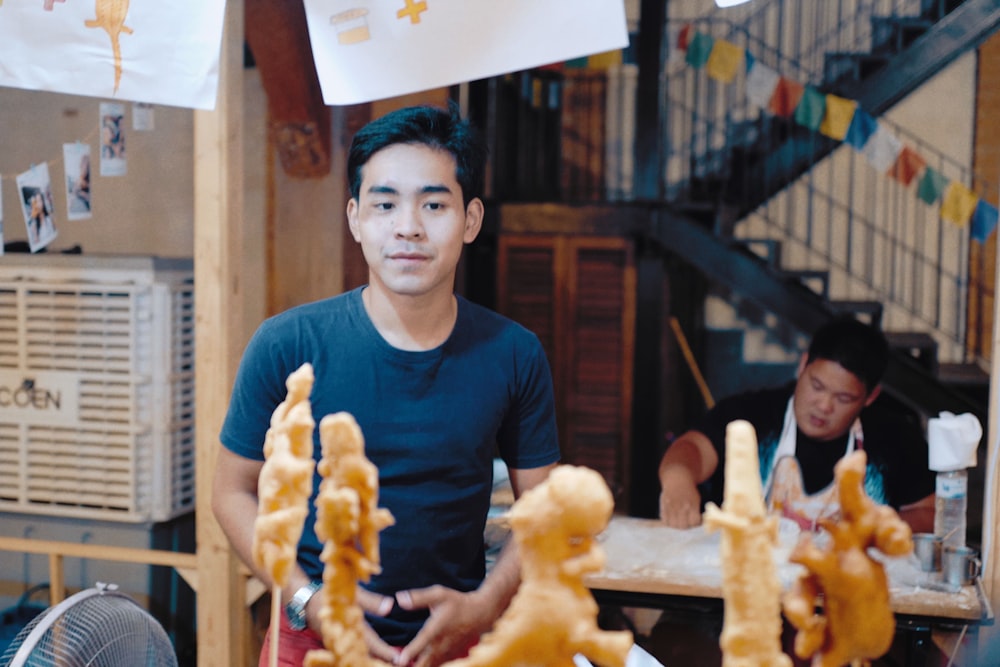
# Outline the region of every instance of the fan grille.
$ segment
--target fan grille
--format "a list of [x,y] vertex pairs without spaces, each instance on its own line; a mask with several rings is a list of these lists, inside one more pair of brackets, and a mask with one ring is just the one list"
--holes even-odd
[[[176,667],[178,663],[171,642],[162,627],[148,612],[127,596],[112,592],[103,591],[82,598],[67,607],[50,609],[37,617],[19,633],[0,659],[0,665],[7,667],[122,667]],[[31,649],[28,654],[14,661],[23,645]],[[53,614],[60,614],[53,621],[47,617]],[[48,628],[38,627],[50,623]]]

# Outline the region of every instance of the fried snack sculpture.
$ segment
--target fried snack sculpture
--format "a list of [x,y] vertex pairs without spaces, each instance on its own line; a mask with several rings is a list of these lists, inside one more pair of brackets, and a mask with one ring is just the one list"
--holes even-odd
[[583,580],[584,575],[602,569],[605,561],[604,552],[596,542],[596,536],[606,528],[614,506],[611,493],[600,474],[585,467],[562,465],[554,469],[546,481],[523,494],[514,504],[508,515],[514,539],[519,549],[522,569],[520,586],[507,609],[494,628],[462,659],[448,663],[448,667],[523,667],[534,666],[573,667],[573,655],[579,653],[604,667],[622,667],[633,644],[631,633],[627,631],[603,631],[597,625],[598,606]]
[[[287,582],[296,561],[298,543],[308,511],[308,502],[312,489],[312,476],[314,468],[312,435],[315,423],[312,417],[309,396],[314,378],[312,366],[306,362],[286,379],[287,397],[273,411],[264,446],[265,462],[258,476],[258,514],[255,520],[252,547],[252,556],[256,564],[270,575],[272,582],[271,628],[279,626],[281,590]],[[279,642],[272,640],[269,661],[272,666],[277,666]]]
[[281,587],[285,585],[296,561],[297,547],[308,511],[308,502],[312,489],[312,476],[314,467],[312,435],[315,424],[311,412],[311,405],[308,398],[314,379],[312,366],[308,362],[291,374],[286,381],[287,398],[274,409],[264,445],[265,462],[260,472],[258,483],[258,513],[254,526],[252,553],[255,562],[269,573],[275,586]]
[[756,434],[751,424],[741,419],[727,424],[724,499],[722,509],[710,502],[705,508],[704,523],[708,530],[721,529],[721,559],[724,614],[720,645],[723,652],[723,667],[791,667],[793,661],[781,650],[781,585],[773,555],[778,535],[778,518],[767,515],[760,478]]
[[[822,549],[813,544],[811,535],[805,533],[788,558],[806,567],[808,572],[799,578],[784,598],[784,610],[788,619],[798,630],[795,640],[795,653],[802,658],[812,657],[812,667],[837,667],[847,664],[865,664],[889,651],[895,628],[895,620],[890,605],[887,579],[883,566],[868,555],[867,548],[873,547],[890,556],[901,556],[913,551],[911,529],[891,507],[876,504],[866,494],[863,486],[867,460],[864,450],[857,450],[840,460],[834,470],[841,511],[840,520],[822,519],[819,525],[830,533],[832,539],[828,548]],[[815,614],[817,603],[822,597],[825,615]]]
[[325,544],[321,557],[325,564],[320,615],[324,650],[313,650],[306,654],[304,667],[354,667],[387,664],[370,657],[364,635],[363,613],[355,598],[358,581],[368,582],[372,574],[380,573],[379,532],[395,522],[389,510],[378,508],[378,470],[365,456],[363,435],[353,416],[343,411],[323,418],[320,423],[322,455],[318,468],[323,478],[316,502],[317,509],[316,534]]

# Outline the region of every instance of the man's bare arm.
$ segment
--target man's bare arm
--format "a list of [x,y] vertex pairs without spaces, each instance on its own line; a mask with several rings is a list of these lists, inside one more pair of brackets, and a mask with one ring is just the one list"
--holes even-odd
[[673,442],[664,454],[659,465],[658,474],[661,486],[660,505],[660,519],[673,527],[684,528],[699,525],[701,521],[700,504],[701,498],[696,485],[706,480],[713,474],[719,463],[718,455],[709,438],[699,431],[691,430],[684,433]]

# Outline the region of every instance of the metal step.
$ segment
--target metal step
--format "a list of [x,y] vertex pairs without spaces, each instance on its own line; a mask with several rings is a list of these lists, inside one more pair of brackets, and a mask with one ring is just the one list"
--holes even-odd
[[882,302],[867,300],[833,300],[830,305],[837,313],[844,314],[850,314],[876,328],[881,328],[882,319],[884,308]]
[[939,378],[938,349],[938,342],[929,334],[925,332],[901,331],[885,332],[891,349],[905,352],[914,359],[932,375]]

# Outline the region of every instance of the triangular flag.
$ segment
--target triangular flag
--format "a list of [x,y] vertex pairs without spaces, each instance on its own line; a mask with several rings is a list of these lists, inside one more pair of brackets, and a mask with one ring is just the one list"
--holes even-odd
[[723,83],[729,83],[733,80],[741,62],[745,50],[732,43],[725,40],[720,39],[715,41],[713,48],[706,64],[706,72],[708,76]]
[[771,113],[780,117],[788,117],[793,114],[804,92],[804,85],[781,75],[768,104],[768,108]]
[[856,109],[844,140],[851,145],[857,150],[862,150],[872,134],[874,134],[877,128],[877,120],[861,108]]
[[839,141],[843,141],[847,134],[857,107],[856,101],[830,94],[826,96],[825,114],[819,129],[822,134]]
[[902,149],[902,143],[894,133],[882,123],[878,123],[877,130],[869,139],[862,150],[863,155],[867,158],[877,172],[885,173],[892,167]]
[[825,111],[826,101],[825,95],[821,93],[815,88],[811,86],[805,86],[803,93],[794,113],[793,118],[795,122],[814,131],[818,129],[823,119]]
[[777,71],[757,60],[747,74],[746,86],[747,98],[750,103],[759,108],[766,108],[772,96],[780,78]]
[[948,181],[943,175],[933,168],[928,166],[925,170],[923,175],[919,181],[917,193],[918,197],[928,205],[934,204],[940,197],[947,185]]
[[945,191],[942,201],[940,214],[942,219],[962,227],[969,222],[979,200],[978,196],[963,184],[957,181],[952,181]]
[[984,200],[980,199],[971,219],[971,234],[972,238],[982,243],[984,243],[997,226],[998,220],[998,208]]
[[899,181],[904,185],[909,186],[914,179],[921,173],[926,166],[926,162],[918,153],[908,146],[904,146],[895,163],[889,171],[887,175]]
[[708,60],[714,45],[714,38],[704,33],[699,32],[695,32],[690,41],[688,47],[686,54],[686,62],[696,69],[703,67]]

